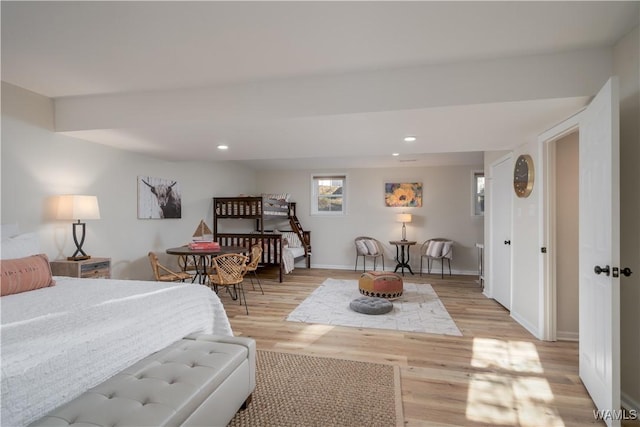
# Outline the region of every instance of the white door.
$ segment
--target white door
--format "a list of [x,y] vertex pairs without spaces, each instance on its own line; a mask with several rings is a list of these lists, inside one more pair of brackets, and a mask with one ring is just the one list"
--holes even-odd
[[[599,410],[620,410],[620,326],[619,321],[620,299],[620,282],[617,271],[620,267],[619,220],[619,117],[618,80],[612,77],[605,85],[584,112],[580,120],[579,143],[580,183],[579,258],[579,375]],[[619,421],[607,420],[608,425],[620,425]],[[597,268],[601,270],[599,274],[595,273]]]
[[492,234],[490,270],[491,290],[489,295],[510,311],[511,295],[511,224],[512,202],[512,158],[508,158],[495,164],[491,165],[491,179],[490,183],[491,189],[491,205],[490,209]]

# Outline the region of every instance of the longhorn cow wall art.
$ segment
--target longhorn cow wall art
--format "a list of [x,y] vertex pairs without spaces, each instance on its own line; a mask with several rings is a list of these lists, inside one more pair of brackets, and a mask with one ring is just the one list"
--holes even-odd
[[181,191],[180,184],[174,180],[145,176],[138,176],[138,219],[154,219],[181,218]]

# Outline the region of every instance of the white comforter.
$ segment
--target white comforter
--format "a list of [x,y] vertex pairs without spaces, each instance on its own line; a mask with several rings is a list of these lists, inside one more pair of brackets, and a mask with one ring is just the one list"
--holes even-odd
[[299,257],[304,256],[304,248],[300,247],[292,248],[287,247],[283,249],[282,257],[284,270],[286,274],[287,274],[294,270],[295,264],[295,258]]
[[2,386],[1,422],[3,426],[15,427],[28,424],[60,405],[110,377],[144,357],[194,332],[232,335],[230,324],[220,300],[209,288],[200,285],[99,279],[76,279],[56,277],[57,285],[49,288],[1,297],[1,344]]

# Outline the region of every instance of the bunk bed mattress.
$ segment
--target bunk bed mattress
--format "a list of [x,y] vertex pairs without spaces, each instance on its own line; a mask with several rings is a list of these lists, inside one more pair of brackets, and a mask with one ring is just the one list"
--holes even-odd
[[0,330],[2,342],[2,425],[20,426],[28,424],[143,358],[192,333],[198,332],[232,336],[232,331],[222,304],[215,293],[203,286],[126,280],[55,278],[56,286],[2,297],[2,325]]

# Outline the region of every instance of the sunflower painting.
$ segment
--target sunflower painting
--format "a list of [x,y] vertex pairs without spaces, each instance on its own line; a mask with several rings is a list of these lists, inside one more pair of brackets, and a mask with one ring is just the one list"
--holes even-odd
[[422,207],[422,183],[385,183],[385,205],[389,207]]

